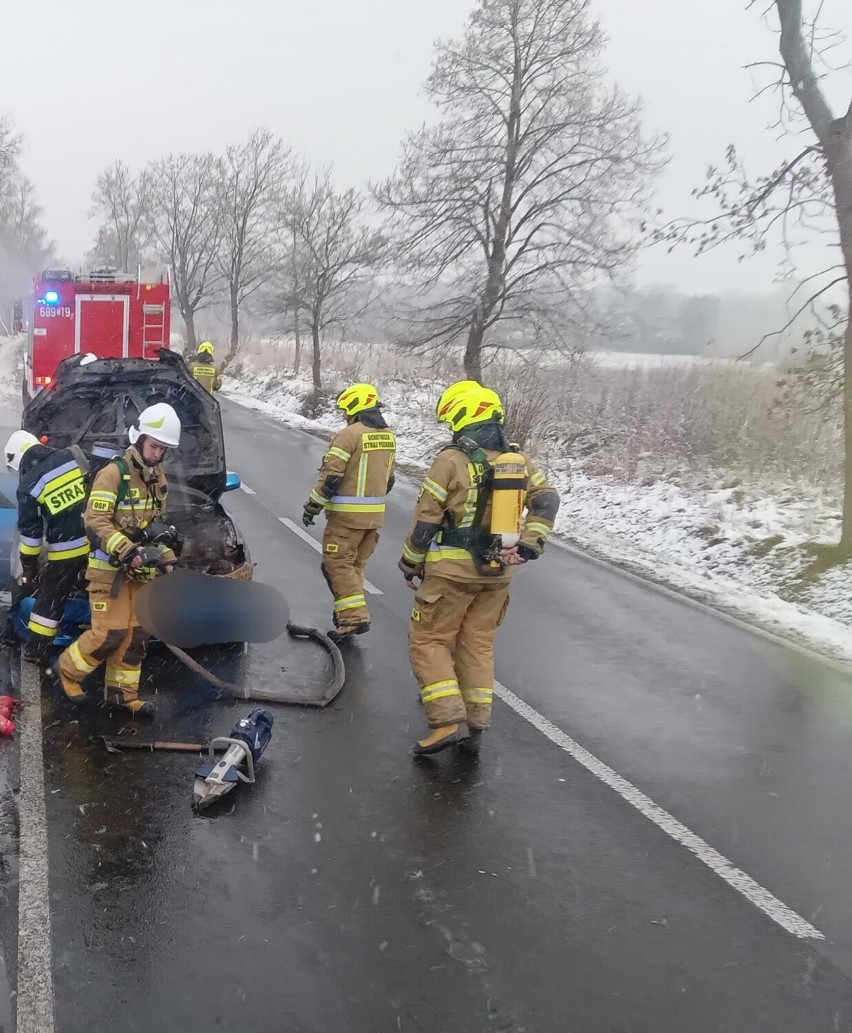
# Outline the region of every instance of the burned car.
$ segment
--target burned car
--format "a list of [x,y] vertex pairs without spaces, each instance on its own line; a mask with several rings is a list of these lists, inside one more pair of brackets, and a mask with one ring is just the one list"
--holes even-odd
[[165,464],[169,485],[168,522],[176,527],[183,544],[180,565],[208,574],[250,580],[253,570],[243,537],[220,503],[221,494],[240,486],[238,476],[227,473],[220,411],[217,401],[193,379],[181,357],[163,348],[156,359],[104,359],[82,364],[74,356],[59,365],[52,385],[37,394],[22,413],[22,427],[58,449],[77,443],[87,454],[122,453],[128,444],[127,429],[135,422],[140,411],[157,402],[167,402],[176,410],[182,422],[181,447],[168,451]]

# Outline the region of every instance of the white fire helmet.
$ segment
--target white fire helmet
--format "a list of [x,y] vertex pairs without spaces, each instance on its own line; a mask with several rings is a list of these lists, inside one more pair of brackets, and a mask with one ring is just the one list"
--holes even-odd
[[130,427],[128,431],[128,437],[131,444],[135,445],[143,435],[164,446],[171,448],[179,447],[181,428],[180,420],[176,412],[169,404],[160,402],[148,407],[141,412],[136,425]]
[[23,454],[33,445],[40,444],[35,435],[23,430],[16,430],[10,436],[5,447],[5,456],[7,468],[18,473]]

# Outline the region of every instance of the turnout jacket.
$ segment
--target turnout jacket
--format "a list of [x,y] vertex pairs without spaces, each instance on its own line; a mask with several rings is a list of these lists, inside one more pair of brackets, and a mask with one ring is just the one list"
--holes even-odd
[[191,358],[189,363],[191,374],[208,392],[212,393],[221,387],[221,377],[209,354],[202,352],[195,355]]
[[310,495],[310,501],[324,508],[329,521],[352,529],[376,529],[384,526],[385,500],[394,483],[395,451],[395,437],[378,411],[367,410],[336,435],[324,456],[318,480]]
[[19,485],[17,490],[18,522],[22,563],[32,563],[39,555],[46,540],[49,561],[77,559],[89,551],[84,529],[83,517],[86,499],[86,476],[88,472],[78,461],[71,449],[53,449],[40,445],[32,445],[22,457]]
[[[469,456],[456,447],[450,446],[441,451],[430,467],[417,500],[413,520],[403,548],[403,564],[457,581],[496,582],[512,580],[516,566],[507,566],[497,575],[480,574],[469,550],[442,543],[442,530],[473,528],[479,496],[476,468]],[[520,453],[525,462],[527,482],[525,505],[526,513],[519,543],[539,557],[551,531],[560,502],[559,495],[529,457]],[[489,462],[493,462],[506,448],[489,448],[484,441],[481,446]],[[490,525],[491,503],[490,498],[484,510],[481,526],[485,534]]]
[[[85,512],[85,527],[91,547],[87,575],[88,581],[113,584],[117,568],[110,560],[121,561],[136,543],[133,535],[158,516],[164,515],[167,505],[168,488],[162,464],[152,467],[146,466],[137,450],[131,447],[123,455],[129,472],[125,481],[116,462],[110,462],[96,475]],[[175,563],[176,558],[170,549],[163,553],[162,562]]]

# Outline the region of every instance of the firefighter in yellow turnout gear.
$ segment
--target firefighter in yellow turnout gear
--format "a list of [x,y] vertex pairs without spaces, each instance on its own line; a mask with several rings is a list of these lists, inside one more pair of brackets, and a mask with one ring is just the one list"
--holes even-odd
[[195,355],[190,359],[189,364],[191,373],[201,386],[211,394],[221,388],[221,376],[214,363],[214,347],[211,342],[205,341],[200,344]]
[[148,635],[136,618],[136,597],[143,584],[160,573],[170,571],[177,558],[170,549],[161,549],[156,565],[150,566],[136,534],[165,512],[167,504],[167,482],[161,463],[166,450],[179,445],[181,424],[172,406],[159,402],[140,413],[137,425],[127,431],[131,446],[120,458],[108,463],[95,478],[83,520],[92,547],[86,572],[91,612],[91,626],[59,658],[59,674],[64,693],[77,703],[83,699],[82,681],[106,661],[105,700],[137,714],[152,715],[154,705],[137,697]]
[[432,754],[456,743],[467,752],[478,753],[482,731],[490,726],[494,682],[493,641],[508,607],[510,586],[515,567],[540,557],[560,504],[559,495],[530,458],[509,444],[503,431],[503,407],[497,394],[469,380],[449,387],[438,402],[437,417],[453,429],[453,443],[438,453],[424,481],[399,566],[416,595],[409,626],[409,653],[431,733],[414,745],[415,755]]
[[322,572],[334,597],[333,630],[329,636],[338,643],[369,630],[370,620],[364,590],[366,564],[374,551],[384,522],[386,496],[394,484],[395,438],[382,415],[376,387],[368,384],[355,384],[344,390],[337,399],[336,405],[344,414],[347,424],[334,438],[324,457],[318,480],[304,507],[303,524],[310,527],[316,516],[325,509],[327,520],[322,543]]

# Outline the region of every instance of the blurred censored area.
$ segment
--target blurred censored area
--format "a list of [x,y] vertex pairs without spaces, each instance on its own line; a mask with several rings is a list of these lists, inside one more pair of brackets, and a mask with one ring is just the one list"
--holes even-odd
[[261,643],[275,640],[285,631],[289,617],[289,607],[284,597],[278,590],[266,584],[205,575],[194,571],[178,568],[172,573],[146,584],[139,593],[136,606],[138,620],[145,630],[160,641],[182,648],[239,642]]

